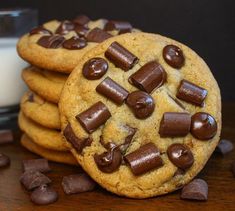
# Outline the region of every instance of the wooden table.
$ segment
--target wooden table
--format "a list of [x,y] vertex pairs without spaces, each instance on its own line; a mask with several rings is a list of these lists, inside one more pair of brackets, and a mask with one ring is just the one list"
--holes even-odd
[[[19,178],[22,172],[21,165],[23,159],[36,158],[39,157],[29,152],[20,146],[19,141],[20,133],[16,131],[15,135],[16,137],[15,144],[3,146],[0,147],[0,152],[3,152],[11,157],[11,166],[0,170],[0,211],[10,211],[21,210],[25,211],[32,210],[46,210],[55,211],[64,210],[69,211],[82,210],[86,211],[95,210],[126,210],[130,211],[137,210],[143,211],[156,210],[182,210],[186,211],[197,210],[211,210],[209,211],[221,210],[226,211],[231,210],[235,210],[235,179],[230,170],[230,165],[232,161],[235,161],[235,155],[234,151],[228,154],[224,157],[218,154],[214,153],[205,167],[198,177],[205,179],[208,183],[209,187],[209,197],[207,202],[200,202],[179,200],[180,190],[164,196],[148,199],[138,200],[123,198],[112,194],[99,187],[95,191],[74,195],[65,195],[61,187],[61,181],[63,176],[79,172],[81,169],[74,167],[53,163],[49,163],[53,171],[47,175],[53,180],[53,186],[59,193],[59,199],[56,203],[46,206],[36,206],[31,203],[29,199],[29,195],[19,183]],[[235,140],[235,103],[225,103],[223,106],[223,123],[222,138],[226,138],[231,140]]]

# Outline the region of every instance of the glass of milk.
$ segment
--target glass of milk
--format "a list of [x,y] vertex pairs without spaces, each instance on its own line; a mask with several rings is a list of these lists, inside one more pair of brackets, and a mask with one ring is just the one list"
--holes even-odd
[[17,55],[16,46],[19,37],[28,32],[29,30],[37,25],[37,11],[30,9],[21,9],[0,9],[0,124],[2,124],[7,120],[14,119],[17,115],[19,109],[19,105],[20,99],[26,90],[26,86],[21,78],[21,70],[29,64],[24,61]]

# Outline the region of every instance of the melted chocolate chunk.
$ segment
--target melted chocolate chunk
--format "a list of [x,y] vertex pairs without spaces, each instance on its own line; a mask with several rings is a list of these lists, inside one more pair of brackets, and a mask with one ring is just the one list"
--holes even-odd
[[105,26],[104,29],[105,31],[109,31],[118,30],[122,33],[124,32],[124,33],[128,31],[129,32],[131,32],[132,28],[132,25],[128,22],[122,21],[118,21],[110,20],[112,21],[108,21]]
[[149,143],[142,146],[138,149],[135,151],[125,156],[124,158],[126,162],[129,166],[130,167],[133,174],[138,175],[142,174],[154,169],[161,167],[163,164],[163,162],[160,156],[160,153],[157,147],[152,143]]
[[10,159],[7,155],[0,153],[0,168],[3,167],[9,166],[10,164]]
[[102,95],[113,101],[115,103],[119,105],[120,105],[124,102],[127,97],[129,93],[128,91],[111,79],[112,78],[107,77],[96,87],[96,91]]
[[80,15],[78,16],[74,19],[73,20],[72,22],[75,24],[82,25],[86,25],[90,20],[90,18],[88,16],[84,15]]
[[194,137],[201,140],[208,140],[212,138],[216,135],[217,131],[217,123],[215,119],[210,114],[203,112],[197,112],[199,113],[195,113],[192,117],[191,128],[191,132]]
[[178,143],[174,144],[173,144],[168,147],[167,152],[168,157],[173,164],[179,168],[183,169],[183,170],[187,169],[192,166],[192,165],[194,162],[194,157],[191,151],[188,146],[181,144],[176,144]]
[[144,119],[148,117],[153,113],[155,106],[154,100],[153,99],[150,95],[145,92],[141,91],[135,91],[131,93],[130,93],[127,98],[126,103],[130,108],[133,112],[136,117],[140,119]]
[[39,27],[34,28],[30,31],[30,35],[40,34],[47,35],[52,35],[52,32],[46,29],[42,26],[37,26]]
[[218,152],[223,155],[224,155],[232,151],[233,151],[234,147],[232,142],[228,140],[224,139],[221,139],[219,143],[216,148],[216,152]]
[[88,133],[92,133],[93,132],[106,122],[111,116],[111,114],[106,106],[100,101],[99,101],[86,110],[76,116],[76,118],[81,125]]
[[64,41],[63,43],[63,47],[70,50],[74,50],[81,49],[87,46],[87,43],[85,39],[73,36],[74,37],[72,37],[69,39]]
[[74,23],[70,22],[72,21],[64,20],[66,21],[62,21],[58,28],[56,29],[55,33],[58,34],[63,35],[67,34],[71,31],[73,31],[75,27]]
[[105,52],[105,56],[116,66],[124,70],[124,71],[128,71],[130,69],[137,63],[139,59],[129,51],[117,42],[113,42]]
[[175,68],[181,68],[184,64],[185,59],[183,53],[183,51],[178,47],[174,45],[168,45],[164,47],[163,52],[163,58],[165,59],[166,63]]
[[66,194],[73,194],[85,192],[93,190],[95,188],[96,184],[87,174],[83,173],[79,174],[71,175],[63,177],[62,184],[63,189]]
[[113,36],[112,35],[101,29],[96,27],[97,28],[92,29],[87,35],[86,38],[88,42],[93,42],[100,43],[109,38]]
[[14,141],[14,139],[13,134],[11,130],[0,130],[0,145],[5,144],[13,143]]
[[208,92],[204,89],[188,81],[184,80],[182,80],[178,89],[177,96],[176,94],[177,98],[178,98],[187,102],[194,104],[198,106],[202,106],[204,105],[204,101],[206,97]]
[[130,76],[128,81],[135,86],[140,89],[147,92],[147,93],[151,93],[155,88],[158,88],[163,85],[166,80],[166,73],[164,69],[160,64],[155,61],[152,61],[147,63],[143,66],[136,72]]
[[181,194],[181,198],[184,199],[195,200],[206,201],[208,197],[208,186],[206,182],[204,180],[200,179],[195,179],[192,181],[183,188]]
[[186,136],[189,132],[190,131],[191,119],[190,114],[186,113],[174,112],[165,112],[160,123],[160,126],[159,133],[161,137],[169,137],[182,136]]
[[99,155],[97,154],[94,155],[94,159],[99,170],[106,173],[111,173],[118,169],[121,164],[122,160],[122,155],[120,150],[118,146],[117,146],[113,143],[109,143],[105,145],[105,147],[107,150],[107,151]]
[[39,159],[23,160],[22,162],[23,166],[23,170],[24,172],[27,171],[38,171],[43,173],[44,172],[48,172],[52,169],[49,166],[48,162],[49,161],[43,158]]
[[62,45],[65,39],[63,36],[57,35],[53,35],[49,36],[42,36],[37,42],[37,44],[45,48],[54,48],[52,49],[60,48]]
[[128,128],[129,132],[127,136],[126,135],[124,143],[119,146],[119,147],[121,151],[123,155],[124,154],[129,146],[137,130],[136,128],[133,128],[127,125],[125,126]]
[[101,58],[93,58],[89,60],[84,64],[82,71],[84,77],[90,80],[95,80],[99,79],[107,72],[108,68],[108,64],[105,59]]
[[81,25],[76,25],[74,29],[74,30],[79,36],[84,37],[86,36],[89,30],[90,29],[85,26]]
[[71,124],[68,124],[65,129],[64,128],[63,134],[68,142],[75,148],[78,153],[81,153],[83,149],[87,146],[90,146],[92,141],[92,139],[90,137],[82,139],[81,139],[77,137],[76,136],[71,126]]

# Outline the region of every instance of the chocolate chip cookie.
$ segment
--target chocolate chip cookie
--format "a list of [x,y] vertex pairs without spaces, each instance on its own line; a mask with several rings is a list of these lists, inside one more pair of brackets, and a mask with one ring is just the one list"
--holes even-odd
[[61,115],[63,133],[72,152],[85,171],[102,186],[108,190],[119,195],[136,198],[145,198],[165,194],[180,188],[194,178],[204,166],[218,143],[221,129],[221,100],[219,87],[206,63],[192,50],[186,46],[174,40],[158,35],[143,33],[130,33],[108,39],[94,48],[83,57],[65,84],[59,104]]

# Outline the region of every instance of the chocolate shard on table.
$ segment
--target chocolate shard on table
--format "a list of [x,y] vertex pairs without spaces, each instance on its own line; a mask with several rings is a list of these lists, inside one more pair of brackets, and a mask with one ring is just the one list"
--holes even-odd
[[60,48],[65,40],[65,38],[63,36],[59,35],[51,35],[47,36],[42,36],[37,42],[37,44],[45,48],[51,48],[53,49]]
[[10,130],[0,130],[0,145],[5,144],[13,143],[14,141],[13,132]]
[[163,57],[167,64],[173,67],[178,69],[182,67],[184,65],[185,59],[183,53],[183,51],[178,47],[174,45],[168,45],[164,47],[163,52]]
[[0,168],[3,167],[9,166],[10,164],[10,159],[7,155],[0,153]]
[[159,133],[161,137],[173,137],[186,136],[190,131],[191,122],[191,118],[190,114],[182,112],[165,112],[161,120],[160,125]]
[[123,21],[119,21],[111,20],[107,22],[104,28],[104,30],[109,31],[118,30],[122,33],[123,32],[131,32],[132,28],[132,26],[129,22]]
[[96,91],[102,95],[106,97],[115,103],[119,105],[120,105],[124,102],[127,97],[129,93],[129,92],[117,83],[110,78],[108,77],[107,77],[96,87]]
[[58,28],[57,28],[55,32],[56,34],[65,35],[71,31],[74,30],[75,26],[74,23],[70,22],[72,21],[64,20],[66,21],[62,21]]
[[46,176],[40,172],[38,171],[34,171],[28,170],[30,171],[26,171],[21,175],[20,180],[20,181],[27,190],[31,190],[42,185],[51,183],[51,180]]
[[170,161],[176,166],[181,169],[185,170],[189,168],[193,165],[194,161],[194,157],[189,147],[183,144],[179,144],[177,143],[169,146],[167,150],[167,154]]
[[105,104],[100,101],[99,101],[86,110],[77,115],[76,118],[81,125],[88,133],[92,133],[93,132],[106,122],[111,116],[111,114]]
[[127,71],[133,67],[139,60],[136,56],[129,51],[117,42],[113,42],[108,48],[105,52],[105,57],[109,59],[114,65],[120,68],[125,71]]
[[234,147],[232,142],[229,140],[223,139],[222,138],[216,148],[216,152],[218,152],[223,155],[224,155],[232,151],[233,151]]
[[233,161],[231,165],[231,171],[232,171],[234,178],[235,176],[235,161]]
[[82,70],[83,76],[89,80],[95,80],[99,79],[104,75],[105,75],[108,69],[108,64],[106,60],[102,58],[93,58],[89,60],[84,64],[84,65]]
[[139,175],[143,174],[152,170],[160,167],[163,166],[163,162],[161,158],[159,149],[152,143],[149,143],[142,146],[138,149],[137,150],[126,155],[124,158],[125,161],[130,168],[133,174],[135,175]]
[[144,119],[148,117],[153,113],[155,106],[154,99],[148,93],[141,91],[135,91],[131,93],[130,93],[127,98],[126,103],[132,111],[137,119]]
[[210,114],[203,112],[198,112],[193,115],[191,119],[192,119],[191,124],[191,134],[196,138],[202,140],[208,140],[212,138],[216,135],[217,131],[217,123],[213,116],[210,115]]
[[130,76],[128,81],[135,86],[140,89],[147,92],[147,93],[151,93],[154,89],[158,88],[163,85],[166,80],[167,75],[164,69],[159,63],[155,61],[152,61],[147,63],[143,66],[137,71]]
[[87,146],[90,146],[92,142],[92,139],[90,137],[82,139],[78,138],[75,134],[71,126],[71,124],[68,124],[65,129],[64,128],[63,134],[68,142],[75,148],[78,153],[81,153],[83,149]]
[[202,201],[206,201],[208,198],[208,186],[206,182],[204,180],[200,179],[195,179],[188,184],[183,187],[181,194],[181,199],[196,200]]
[[47,160],[43,158],[39,159],[35,159],[25,160],[22,161],[23,166],[23,170],[24,172],[27,171],[38,171],[44,173],[42,172],[47,172],[51,171],[51,168],[49,167],[48,160]]
[[62,45],[63,47],[63,48],[71,50],[74,50],[81,49],[87,46],[87,43],[85,39],[83,38],[78,37],[74,36],[69,39],[64,41]]
[[87,16],[85,15],[80,15],[78,16],[71,21],[75,24],[82,25],[86,25],[90,20],[91,19]]
[[109,38],[113,36],[112,35],[101,29],[97,27],[93,29],[87,34],[86,38],[88,42],[93,42],[100,43]]
[[83,173],[79,174],[76,174],[63,177],[62,181],[62,185],[63,189],[66,194],[73,194],[80,193],[84,192],[91,191],[95,188],[96,184],[87,174]]
[[30,197],[32,202],[35,204],[40,205],[47,205],[56,202],[58,199],[58,194],[53,188],[48,186],[44,184],[37,188],[33,191]]
[[202,106],[204,105],[204,101],[206,97],[208,92],[204,88],[200,87],[195,84],[192,83],[186,80],[182,80],[179,86],[178,91],[176,96],[180,99],[187,102],[195,105],[203,107]]
[[38,27],[32,29],[29,34],[32,35],[39,34],[48,35],[52,35],[52,32],[46,29],[42,26],[38,26]]

